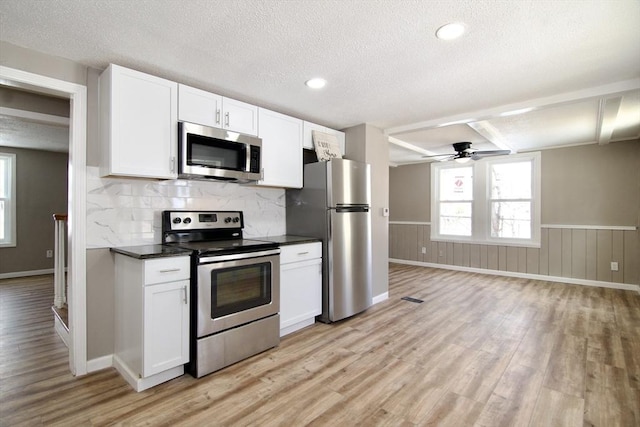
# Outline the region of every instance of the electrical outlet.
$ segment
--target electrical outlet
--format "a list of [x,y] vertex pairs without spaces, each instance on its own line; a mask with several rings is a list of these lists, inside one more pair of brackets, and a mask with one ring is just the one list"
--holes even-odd
[[53,250],[47,250],[46,253],[46,257],[48,258],[52,258],[53,256]]
[[619,267],[618,262],[611,262],[611,271],[618,271]]
[[428,253],[427,252],[426,247],[422,247],[421,249],[421,253],[424,254]]
[[441,249],[439,252],[439,257],[443,257],[443,252]]

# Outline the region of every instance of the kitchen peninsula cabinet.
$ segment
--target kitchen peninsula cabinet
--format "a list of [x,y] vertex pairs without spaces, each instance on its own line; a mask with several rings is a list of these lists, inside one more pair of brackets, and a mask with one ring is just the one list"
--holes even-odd
[[345,133],[340,131],[335,130],[324,126],[309,122],[304,121],[303,144],[303,148],[306,149],[314,150],[314,146],[313,142],[312,133],[314,130],[330,134],[335,136],[338,142],[340,149],[341,154],[344,156],[345,152]]
[[313,242],[311,243],[293,244],[281,246],[280,332],[280,337],[315,323],[315,317],[322,313],[322,242]]
[[121,176],[170,179],[177,178],[176,158],[177,154],[177,119],[178,83],[112,64],[99,76],[101,156],[100,169],[101,176]]
[[303,184],[303,164],[302,153],[303,121],[298,119],[259,107],[259,131],[258,135],[262,140],[262,159],[263,179],[258,181],[258,185],[288,188],[301,188]]
[[139,259],[116,252],[115,257],[116,281],[115,286],[115,335],[114,366],[136,391],[141,391],[184,374],[184,364],[189,362],[189,345],[190,259],[187,255],[146,259]]
[[178,120],[219,128],[254,136],[258,135],[258,107],[253,105],[188,86],[179,83]]

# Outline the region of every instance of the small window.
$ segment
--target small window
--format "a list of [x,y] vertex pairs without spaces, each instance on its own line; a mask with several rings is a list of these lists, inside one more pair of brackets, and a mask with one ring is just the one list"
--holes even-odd
[[15,170],[16,158],[15,154],[7,153],[0,153],[0,247],[11,247],[16,246],[16,229],[15,225],[16,217],[16,205],[15,201],[16,175]]

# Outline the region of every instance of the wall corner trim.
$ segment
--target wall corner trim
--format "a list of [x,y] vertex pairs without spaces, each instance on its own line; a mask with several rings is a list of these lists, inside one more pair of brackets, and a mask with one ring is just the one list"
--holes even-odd
[[640,286],[633,284],[628,284],[591,280],[552,276],[496,270],[485,269],[443,264],[439,264],[416,261],[389,258],[389,262],[418,266],[443,269],[500,276],[509,277],[513,277],[570,284],[625,290],[635,291],[640,294]]

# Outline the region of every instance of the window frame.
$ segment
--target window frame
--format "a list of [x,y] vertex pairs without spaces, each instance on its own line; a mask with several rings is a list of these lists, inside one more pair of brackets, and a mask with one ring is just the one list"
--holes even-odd
[[16,153],[10,153],[0,152],[0,158],[7,160],[9,166],[5,178],[8,183],[8,197],[0,197],[5,202],[4,217],[4,223],[5,237],[0,240],[0,248],[17,247],[16,224]]
[[[431,240],[437,241],[510,246],[532,247],[539,248],[541,244],[541,155],[539,151],[519,154],[513,154],[506,156],[492,157],[462,164],[454,162],[431,163]],[[497,164],[525,162],[529,160],[532,164],[531,190],[531,219],[532,223],[531,238],[527,239],[515,238],[491,237],[491,166]],[[473,168],[472,177],[473,192],[472,209],[472,229],[471,236],[447,235],[440,233],[440,171],[444,169],[462,168],[470,166]]]

